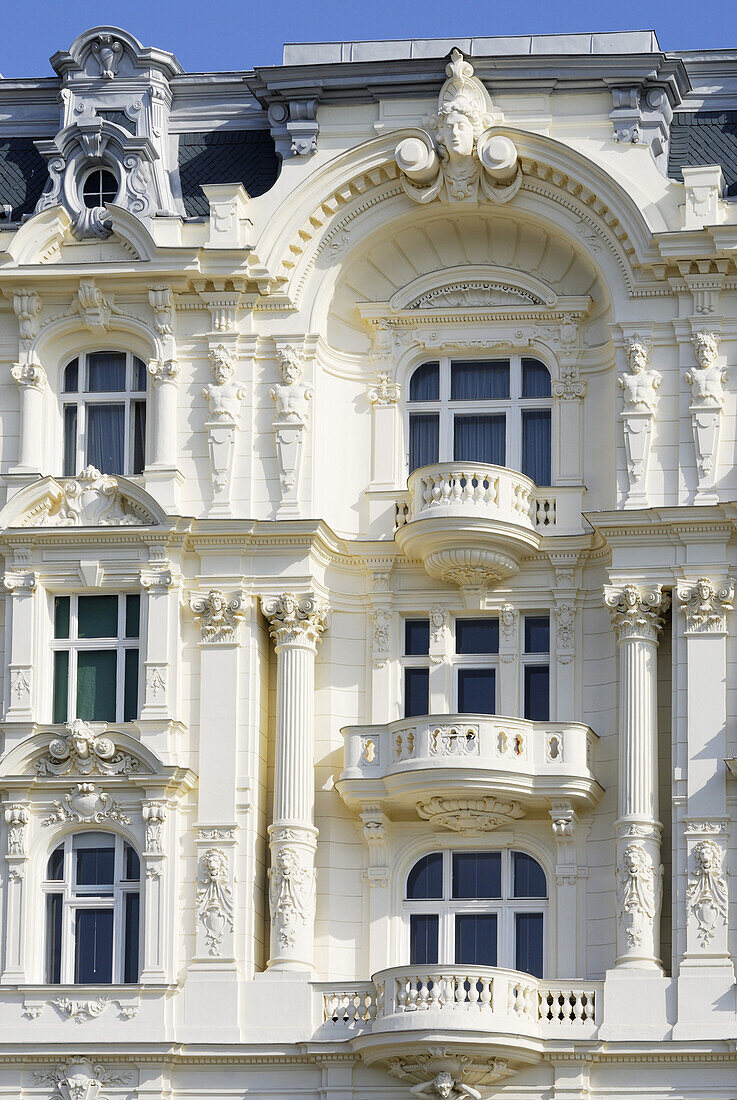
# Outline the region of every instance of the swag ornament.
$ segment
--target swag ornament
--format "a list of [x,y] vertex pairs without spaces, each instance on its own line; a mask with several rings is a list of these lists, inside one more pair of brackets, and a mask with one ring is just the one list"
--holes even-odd
[[522,174],[515,145],[509,138],[490,129],[502,121],[501,112],[494,108],[487,90],[458,49],[453,49],[446,70],[447,78],[440,91],[437,112],[420,135],[403,139],[396,148],[395,159],[402,175],[402,185],[407,195],[416,202],[426,204],[439,197],[450,202],[487,200],[503,204],[513,198],[521,186]]

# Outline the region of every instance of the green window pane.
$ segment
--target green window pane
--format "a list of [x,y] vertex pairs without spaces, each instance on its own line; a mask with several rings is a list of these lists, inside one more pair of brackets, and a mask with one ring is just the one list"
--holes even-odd
[[69,638],[70,608],[70,596],[56,596],[54,602],[54,638]]
[[76,716],[86,721],[116,721],[116,678],[117,656],[115,649],[104,651],[80,651],[77,656],[77,693]]
[[140,634],[140,595],[126,595],[126,615],[125,638],[138,638]]
[[128,649],[125,653],[124,698],[124,708],[123,721],[131,721],[138,717],[138,675],[139,653],[138,649]]
[[117,638],[118,596],[80,596],[78,602],[78,635],[79,639],[107,637]]
[[68,690],[69,656],[68,651],[57,651],[54,655],[53,682],[53,694],[52,719],[54,723],[66,723],[68,716]]

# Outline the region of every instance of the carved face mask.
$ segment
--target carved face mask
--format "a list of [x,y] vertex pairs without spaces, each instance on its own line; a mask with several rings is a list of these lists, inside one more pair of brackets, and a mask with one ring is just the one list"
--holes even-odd
[[443,141],[450,156],[458,157],[469,157],[473,154],[474,140],[474,133],[472,121],[464,114],[457,110],[452,110],[444,117],[442,129]]

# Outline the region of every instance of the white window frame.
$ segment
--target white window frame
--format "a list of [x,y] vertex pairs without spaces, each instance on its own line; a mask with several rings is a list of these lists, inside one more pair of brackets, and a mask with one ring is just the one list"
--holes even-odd
[[[68,406],[77,405],[77,421],[75,447],[75,474],[66,476],[74,476],[87,466],[87,407],[94,404],[115,404],[124,406],[124,453],[123,470],[114,472],[121,476],[141,476],[133,474],[134,438],[135,421],[132,408],[133,404],[143,402],[146,407],[146,435],[148,431],[148,377],[146,373],[146,388],[142,390],[132,390],[134,360],[143,361],[140,357],[129,351],[108,347],[85,349],[67,360],[61,372],[61,403],[62,431],[61,464],[63,468],[66,449],[66,410]],[[122,391],[101,391],[89,392],[84,389],[87,377],[87,360],[89,356],[102,353],[125,355],[126,361],[126,389]],[[76,391],[64,392],[67,369],[76,358],[78,365],[78,386]],[[144,467],[146,460],[146,439],[144,439]]]
[[[69,834],[49,849],[44,867],[44,877],[47,873],[49,859],[60,845],[64,845],[63,879],[51,881],[45,877],[42,886],[42,926],[44,930],[43,953],[44,983],[49,984],[47,970],[49,925],[46,898],[51,894],[62,894],[62,928],[60,985],[75,985],[75,916],[79,909],[113,909],[113,953],[111,982],[98,984],[121,984],[132,985],[139,984],[142,960],[143,885],[141,877],[141,854],[130,841],[118,834],[101,830],[85,830]],[[81,888],[82,892],[76,894],[74,882],[75,867],[74,842],[79,836],[108,838],[114,841],[115,853],[113,893],[109,896],[83,892],[94,888]],[[128,893],[139,893],[138,961],[139,965],[138,980],[134,983],[124,983],[124,944],[125,898]],[[124,868],[126,843],[133,848],[139,860],[139,879],[134,881],[123,880],[120,876]]]
[[[522,716],[524,717],[525,703],[525,667],[532,666],[547,667],[549,675],[549,696],[548,703],[550,715],[552,711],[552,701],[551,697],[552,689],[551,662],[550,646],[552,626],[550,610],[526,610],[521,613],[520,646],[519,662],[520,670],[520,695]],[[547,653],[527,653],[525,649],[525,625],[524,620],[528,618],[547,618],[549,627],[549,647]]]
[[[409,966],[410,948],[410,915],[438,915],[438,966],[454,965],[455,943],[455,914],[497,914],[497,968],[516,970],[515,947],[515,913],[543,913],[543,973],[547,974],[549,925],[549,889],[548,875],[537,857],[519,847],[513,848],[457,848],[435,849],[424,856],[440,850],[443,857],[443,899],[407,900],[407,881],[412,869],[423,856],[417,856],[406,873],[403,885],[403,957]],[[502,899],[452,899],[452,866],[454,853],[468,854],[472,852],[497,852],[501,854]],[[528,855],[539,864],[545,874],[548,894],[544,899],[520,899],[512,897],[513,883],[513,851]]]
[[[506,425],[505,435],[506,467],[521,471],[522,445],[522,411],[526,409],[535,410],[551,410],[551,482],[556,481],[552,465],[553,459],[552,418],[553,398],[522,398],[522,359],[533,359],[544,367],[553,378],[548,364],[533,352],[511,352],[504,355],[468,357],[445,355],[426,359],[412,368],[407,381],[407,398],[405,402],[405,463],[408,473],[410,461],[409,447],[411,414],[439,413],[439,450],[438,464],[453,462],[453,415],[505,415]],[[508,399],[477,401],[450,401],[451,361],[459,363],[472,363],[479,360],[489,362],[510,362],[510,395]],[[428,363],[439,362],[439,401],[411,401],[409,396],[411,380],[415,372]]]
[[493,714],[499,714],[500,676],[499,666],[500,662],[499,650],[494,654],[457,654],[456,649],[456,630],[458,622],[464,620],[496,620],[500,632],[499,614],[484,614],[454,615],[451,625],[451,651],[449,655],[449,662],[452,672],[452,713],[461,713],[459,709],[459,678],[458,673],[460,669],[495,669],[495,693]]
[[[138,686],[136,712],[140,713],[141,699],[141,671],[143,616],[143,599],[140,597],[139,626],[138,636],[134,638],[125,638],[126,596],[141,594],[134,591],[124,592],[100,590],[96,592],[68,593],[55,593],[51,595],[51,654],[66,650],[69,654],[67,694],[67,722],[76,719],[77,656],[80,651],[116,651],[116,723],[123,723],[124,717],[125,653],[131,649],[138,649]],[[78,635],[78,600],[90,596],[116,596],[118,601],[117,616],[117,637],[80,639]],[[55,627],[54,602],[57,597],[62,598],[68,597],[70,601],[69,616],[69,638],[54,638]],[[51,718],[53,721],[53,675],[55,656],[52,656]]]
[[427,621],[429,626],[429,617],[422,613],[413,614],[409,613],[402,616],[400,621],[401,627],[401,648],[400,665],[401,687],[401,701],[400,710],[403,717],[404,715],[406,700],[406,684],[405,669],[428,669],[428,707],[430,706],[431,692],[431,675],[430,671],[432,667],[429,654],[407,655],[405,651],[406,645],[406,632],[405,625],[407,621]]

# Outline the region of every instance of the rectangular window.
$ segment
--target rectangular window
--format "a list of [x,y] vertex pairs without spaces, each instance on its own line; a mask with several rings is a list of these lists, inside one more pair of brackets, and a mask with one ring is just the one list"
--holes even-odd
[[452,401],[489,401],[510,399],[510,360],[494,361],[479,360],[463,362],[451,361],[450,397]]
[[87,437],[86,462],[105,474],[119,474],[125,467],[124,458],[125,436],[125,404],[103,404],[89,404],[86,410],[86,431]]
[[411,914],[410,919],[410,965],[432,965],[438,963],[438,947],[439,917],[435,914]]
[[47,911],[46,981],[51,984],[59,984],[61,979],[62,918],[63,910],[63,895],[58,893],[48,894],[46,899]]
[[64,476],[75,476],[85,465],[92,465],[105,474],[121,475],[141,474],[145,465],[147,368],[143,361],[129,353],[103,351],[86,354],[68,364],[63,373],[63,434],[62,463]]
[[75,923],[75,983],[80,984],[108,983],[112,981],[113,938],[113,920],[114,914],[112,908],[89,909],[85,908],[76,910]]
[[455,650],[454,663],[456,667],[456,709],[460,713],[496,714],[496,666],[499,647],[499,619],[488,616],[483,618],[457,618],[455,622]]
[[405,689],[404,694],[405,698],[404,717],[412,717],[418,715],[425,715],[429,713],[429,669],[406,667],[405,672]]
[[504,466],[506,461],[506,415],[455,415],[453,421],[454,436],[453,455],[455,461],[464,461]]
[[459,668],[458,673],[458,713],[496,714],[496,673],[494,668]]
[[501,851],[490,852],[453,852],[452,875],[452,898],[457,899],[482,899],[501,898]]
[[139,670],[140,598],[138,594],[126,596],[97,594],[56,597],[54,601],[53,684],[52,721],[62,723],[77,718],[87,721],[117,722],[134,720],[138,712]]
[[409,417],[409,461],[410,473],[413,469],[438,462],[439,446],[439,416],[435,414],[413,414]]
[[406,619],[405,624],[405,656],[419,656],[428,655],[429,651],[430,632],[428,619]]
[[548,486],[551,481],[551,413],[549,409],[522,409],[522,450],[521,471],[538,486]]
[[499,653],[499,622],[498,618],[487,617],[482,619],[472,619],[460,618],[456,620],[456,653],[462,655],[490,655]]
[[139,911],[140,905],[138,892],[128,892],[125,896],[124,931],[124,963],[123,982],[128,983],[134,983],[138,981],[139,967]]
[[549,669],[550,627],[549,616],[525,615],[524,620],[523,687],[524,703],[524,718],[533,721],[550,721],[550,678]]
[[529,973],[538,978],[543,978],[543,913],[537,913],[517,912],[515,916],[515,968],[519,971]]
[[455,963],[476,966],[497,966],[497,914],[455,914]]

